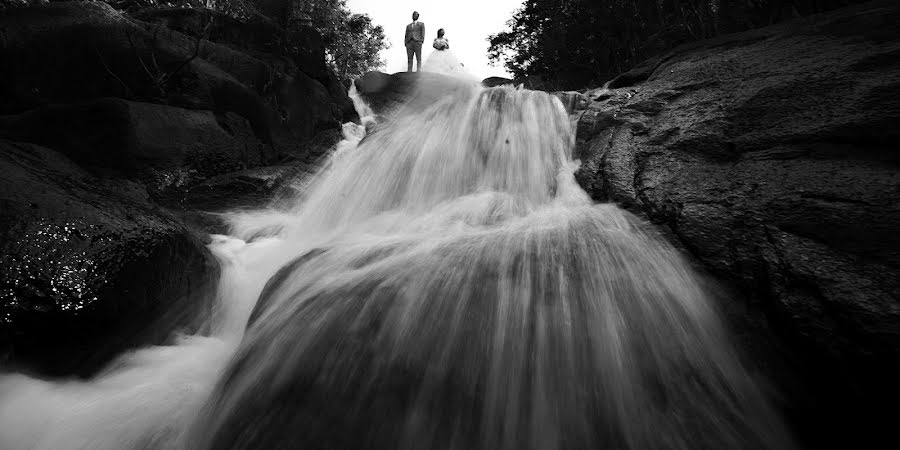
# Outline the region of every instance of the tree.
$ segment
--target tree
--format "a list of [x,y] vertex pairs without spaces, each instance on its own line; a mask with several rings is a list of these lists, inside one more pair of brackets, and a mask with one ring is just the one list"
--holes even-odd
[[571,84],[593,82],[601,72],[607,71],[610,62],[608,52],[619,50],[613,39],[618,31],[615,23],[607,23],[610,33],[597,33],[596,29],[604,25],[604,15],[595,13],[581,0],[526,0],[522,7],[515,12],[512,19],[507,22],[508,30],[489,36],[488,58],[496,63],[501,63],[517,78],[539,76],[553,83]]
[[767,25],[796,16],[819,12],[863,0],[526,0],[507,23],[508,29],[489,36],[488,58],[495,64],[502,64],[517,78],[538,76],[557,86],[579,88],[591,83],[600,83],[632,67],[642,60],[685,42],[708,38],[723,33],[739,31]]
[[369,71],[384,67],[384,62],[380,56],[380,51],[387,48],[383,27],[377,25],[373,25],[370,16],[363,14],[349,14],[347,18],[340,23],[339,32],[326,38],[326,45],[329,59],[339,77],[343,79],[350,79],[357,78]]
[[327,58],[338,76],[345,80],[356,78],[369,71],[383,67],[384,62],[380,57],[380,51],[388,47],[383,28],[374,24],[368,15],[351,13],[344,0],[295,0],[293,14],[294,20],[307,23],[318,30],[322,36]]
[[[358,77],[366,72],[383,67],[384,61],[379,57],[380,51],[388,47],[383,28],[374,24],[368,15],[352,13],[346,4],[346,0],[103,0],[117,7],[132,10],[154,7],[170,7],[209,8],[243,20],[262,15],[273,21],[290,32],[292,27],[311,26],[321,34],[328,62],[341,79],[346,80]],[[0,2],[23,2],[44,0],[0,0]]]
[[[218,11],[238,19],[244,20],[263,15],[289,31],[291,27],[311,26],[321,34],[326,51],[327,60],[339,77],[345,80],[356,78],[369,71],[384,67],[384,62],[380,57],[380,51],[388,48],[383,28],[374,24],[368,15],[354,13],[346,6],[346,0],[101,0],[119,9],[131,12],[147,8],[206,8]],[[52,0],[0,0],[0,9],[47,2]]]

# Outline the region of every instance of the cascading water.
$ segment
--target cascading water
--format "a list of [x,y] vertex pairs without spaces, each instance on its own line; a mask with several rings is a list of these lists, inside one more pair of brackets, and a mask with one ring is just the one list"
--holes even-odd
[[438,101],[406,104],[365,138],[365,126],[347,125],[344,140],[323,170],[300,189],[302,194],[263,211],[232,215],[232,237],[217,236],[211,247],[224,266],[212,336],[183,337],[177,345],[144,349],[124,357],[95,379],[87,382],[47,382],[13,374],[0,380],[0,445],[4,448],[406,448],[415,449],[782,448],[790,446],[777,417],[735,356],[719,318],[685,262],[670,247],[646,231],[640,220],[612,205],[594,205],[574,181],[573,134],[563,106],[549,94],[505,87],[487,89],[453,80]]

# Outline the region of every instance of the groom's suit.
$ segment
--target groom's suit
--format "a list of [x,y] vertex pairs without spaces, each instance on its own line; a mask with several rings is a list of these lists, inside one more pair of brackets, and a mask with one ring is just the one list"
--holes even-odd
[[417,70],[420,70],[422,62],[421,57],[422,45],[424,41],[425,29],[424,24],[418,20],[407,25],[405,36],[405,45],[407,50],[408,62],[408,71],[412,71],[412,66],[413,56],[415,56],[417,64]]

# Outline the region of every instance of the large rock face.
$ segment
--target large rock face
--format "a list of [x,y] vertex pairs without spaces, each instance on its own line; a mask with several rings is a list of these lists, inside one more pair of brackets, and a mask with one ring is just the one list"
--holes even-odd
[[645,214],[718,275],[734,283],[766,311],[778,329],[801,349],[798,353],[823,369],[815,376],[835,383],[822,386],[833,391],[820,401],[840,403],[836,396],[858,397],[869,407],[896,396],[900,362],[900,152],[900,7],[894,2],[876,2],[853,8],[678,48],[611,82],[612,89],[588,91],[591,100],[578,121],[578,156],[583,162],[576,178],[595,199],[613,201]]
[[132,102],[114,98],[104,98],[81,103],[41,107],[16,116],[0,118],[0,132],[11,139],[39,144],[57,149],[78,163],[90,167],[116,170],[124,176],[143,180],[153,187],[165,187],[201,174],[214,175],[264,163],[274,158],[269,147],[256,139],[249,123],[236,114],[217,115],[209,111],[200,111],[142,102]]
[[143,188],[134,182],[97,179],[57,152],[37,146],[0,141],[0,254],[0,355],[50,373],[91,372],[117,352],[134,345],[158,342],[177,327],[190,327],[212,307],[210,298],[217,271],[212,256],[196,236],[170,216],[151,205]]
[[[159,26],[184,48],[190,47],[192,40],[185,40],[184,36],[200,39],[199,56],[254,90],[270,108],[276,110],[283,126],[273,128],[272,139],[282,147],[290,147],[297,136],[313,136],[339,128],[340,124],[357,119],[352,103],[346,93],[346,89],[325,63],[325,49],[321,37],[315,29],[305,26],[295,26],[287,33],[276,24],[258,16],[247,22],[241,22],[215,11],[180,8],[147,9],[134,16],[149,23],[149,28],[155,31]],[[313,149],[316,154],[322,149]]]
[[[299,27],[288,35],[278,25],[261,17],[245,23],[212,11],[188,9],[153,9],[131,16],[100,2],[54,2],[4,10],[0,17],[0,257],[0,363],[49,374],[90,373],[127,348],[163,340],[176,328],[196,327],[192,318],[203,318],[216,276],[215,264],[199,231],[222,231],[222,222],[198,210],[255,206],[303,172],[303,161],[316,159],[339,139],[341,124],[357,117],[340,81],[327,66],[321,38],[312,28]],[[277,168],[258,168],[278,162]]]
[[[326,66],[320,40],[313,30],[297,38],[296,46],[288,48],[283,44],[283,32],[274,25],[243,24],[202,10],[181,9],[177,12],[138,15],[151,23],[140,21],[118,12],[103,3],[66,2],[8,10],[0,19],[0,26],[4,31],[4,44],[0,49],[0,59],[9,63],[0,66],[0,114],[16,114],[51,104],[82,102],[107,97],[213,112],[219,115],[233,113],[248,121],[257,142],[274,147],[275,152],[302,158],[308,143],[322,133],[334,135],[342,123],[354,119],[352,104],[334,75]],[[200,30],[190,28],[192,17]],[[214,37],[222,39],[222,43],[211,42]],[[171,22],[175,29],[165,27]],[[239,45],[234,42],[245,37]]]
[[243,108],[251,109],[252,92],[226,73],[201,58],[190,59],[194,49],[186,42],[175,41],[166,33],[147,29],[140,23],[102,3],[65,2],[8,10],[0,19],[0,25],[5,29],[6,41],[1,50],[4,60],[11,62],[0,71],[5,100],[2,111],[6,113],[18,113],[41,105],[86,100],[102,97],[115,97],[195,108],[213,109],[230,107],[237,101],[226,97],[242,97]]

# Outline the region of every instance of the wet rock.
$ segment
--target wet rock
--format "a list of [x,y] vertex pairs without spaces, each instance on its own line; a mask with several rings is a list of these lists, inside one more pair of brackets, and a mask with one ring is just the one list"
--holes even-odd
[[482,80],[482,85],[486,87],[493,87],[506,85],[515,84],[515,80],[510,79],[502,77],[489,77]]
[[107,98],[82,103],[42,107],[17,116],[3,118],[0,122],[0,133],[15,140],[43,145],[58,150],[83,166],[115,170],[130,178],[144,180],[154,191],[192,183],[196,180],[266,163],[275,158],[270,147],[256,138],[248,122],[238,115],[230,113],[217,117],[212,111],[197,111],[149,103],[133,102],[112,98]]
[[306,26],[287,34],[278,26],[257,16],[243,23],[206,10],[150,10],[130,17],[101,2],[55,2],[6,10],[0,19],[0,132],[4,179],[0,180],[0,249],[3,253],[0,351],[15,364],[29,365],[45,373],[88,373],[128,346],[163,340],[177,326],[193,326],[183,318],[204,316],[190,308],[209,306],[194,293],[208,293],[213,263],[198,231],[221,230],[222,222],[198,208],[224,210],[257,204],[266,196],[288,191],[303,169],[246,169],[266,164],[314,160],[339,140],[341,123],[357,119],[344,87],[325,62],[321,36]]
[[138,22],[100,2],[64,2],[10,10],[0,20],[0,25],[5,29],[6,43],[0,51],[6,63],[0,73],[0,82],[9,97],[3,108],[4,113],[16,113],[49,103],[61,103],[105,97],[114,97],[210,109],[220,101],[238,103],[233,99],[225,99],[223,94],[253,97],[252,93],[227,74],[201,59],[192,57],[193,48],[185,48],[166,39],[157,32],[148,31]]
[[550,92],[560,91],[569,88],[559,83],[555,83],[547,80],[540,76],[529,76],[524,78],[514,79],[510,79],[502,77],[489,77],[481,81],[484,87],[494,87],[507,85],[520,86],[526,89]]
[[[221,115],[232,112],[250,122],[257,140],[294,155],[324,130],[339,130],[342,122],[355,119],[352,104],[335,76],[326,66],[320,39],[313,29],[291,42],[290,52],[282,51],[285,38],[281,29],[216,19],[217,27],[201,27],[212,34],[197,33],[193,36],[165,27],[170,22],[178,30],[193,30],[181,22],[149,17],[156,23],[145,23],[118,12],[101,2],[60,2],[10,10],[0,18],[0,29],[4,30],[4,44],[0,49],[0,59],[9,62],[0,66],[0,114],[16,114],[46,105],[82,102],[107,97],[211,111]],[[237,39],[252,31],[258,35],[237,45]]]
[[343,116],[337,107],[333,105],[328,89],[318,81],[299,71],[295,76],[285,80],[278,88],[277,96],[284,125],[282,129],[290,132],[292,136],[300,135],[304,137],[303,143],[308,144],[319,132],[340,131],[341,119],[356,120],[354,111],[352,118]]
[[553,95],[560,99],[568,114],[573,114],[585,110],[588,103],[588,98],[582,93],[575,91],[561,91],[559,92],[554,92]]
[[161,25],[189,36],[203,38],[252,57],[260,59],[273,66],[278,66],[279,60],[288,59],[307,75],[323,82],[331,74],[325,63],[325,49],[321,37],[314,28],[307,26],[294,26],[287,32],[276,23],[261,15],[257,15],[241,21],[215,10],[192,8],[151,8],[132,14],[135,18],[144,22]]
[[384,115],[396,110],[400,105],[405,105],[415,108],[424,108],[444,96],[452,93],[456,90],[470,86],[470,84],[449,76],[428,72],[401,72],[390,74],[375,71],[367,73],[354,82],[360,95],[369,105],[376,114]]
[[268,166],[231,173],[212,178],[190,188],[185,194],[182,204],[191,209],[218,211],[233,209],[246,209],[264,206],[281,196],[290,196],[297,193],[304,181],[317,170],[314,164],[296,164],[292,165]]
[[[199,419],[196,448],[221,448],[238,441],[259,448],[352,448],[389,449],[415,442],[411,447],[436,449],[543,448],[667,448],[673,441],[685,448],[787,448],[776,421],[742,371],[731,371],[733,353],[716,351],[725,342],[715,321],[704,313],[706,299],[685,271],[680,257],[642,233],[643,224],[631,215],[609,205],[566,210],[565,218],[558,223],[510,223],[494,233],[467,234],[440,242],[399,234],[373,245],[341,244],[312,250],[282,267],[265,285],[251,315],[244,341],[210,397],[210,406]],[[536,422],[546,439],[528,433]],[[594,263],[605,265],[595,271],[578,269]],[[682,313],[686,304],[696,315]],[[770,420],[773,426],[754,428]]]
[[223,213],[234,211],[256,209],[271,206],[278,207],[283,201],[291,204],[306,186],[306,182],[317,172],[320,166],[314,163],[294,163],[282,165],[260,167],[226,174],[211,178],[183,189],[173,189],[166,192],[156,200],[191,227],[208,234],[228,234],[228,226]]
[[98,179],[54,151],[33,145],[0,141],[0,233],[0,348],[6,367],[17,366],[47,374],[86,374],[96,370],[125,348],[161,342],[177,329],[195,330],[199,320],[207,316],[212,300],[207,297],[218,274],[212,256],[196,236],[173,218],[150,205],[146,191],[137,183]]
[[[193,37],[200,37],[232,47],[263,53],[273,53],[278,51],[282,43],[283,30],[275,23],[261,15],[255,16],[244,22],[218,11],[207,9],[183,8],[150,8],[133,13],[133,17],[143,22],[159,24],[169,29],[177,31]],[[316,52],[317,48],[311,48],[310,52]]]
[[388,95],[402,97],[407,91],[412,82],[414,74],[399,73],[392,75],[377,71],[372,71],[365,74],[357,80],[355,82],[358,92],[367,99],[370,104],[374,102],[379,103],[378,98],[379,94],[386,96]]
[[611,200],[640,213],[667,230],[715,274],[739,287],[750,300],[765,310],[774,327],[791,342],[810,372],[816,399],[805,414],[820,418],[830,414],[858,434],[870,433],[880,418],[847,418],[843,409],[875,411],[899,396],[894,380],[900,375],[900,176],[896,146],[900,137],[900,70],[896,57],[900,49],[900,8],[892,2],[875,2],[794,22],[683,46],[617,79],[607,88],[588,93],[593,99],[578,123],[576,154],[583,162],[576,179],[596,200]]
[[325,50],[321,37],[315,29],[307,26],[294,26],[287,32],[263,16],[253,16],[244,23],[213,10],[180,8],[147,9],[135,15],[139,19],[177,31],[175,38],[182,33],[195,39],[203,38],[199,53],[201,57],[257,91],[271,108],[277,111],[283,120],[282,127],[275,127],[275,136],[283,150],[298,145],[283,133],[286,128],[295,137],[311,138],[323,130],[339,128],[340,124],[358,119],[352,104],[346,93],[347,89],[325,63]]
[[382,114],[395,108],[412,97],[416,87],[417,80],[423,77],[427,77],[432,74],[422,73],[424,74],[403,72],[390,75],[385,73],[375,71],[366,73],[354,82],[358,92],[376,114]]
[[[146,27],[189,52],[200,38],[199,57],[232,76],[262,97],[269,110],[270,135],[284,152],[302,145],[322,131],[337,129],[342,123],[358,120],[345,88],[325,63],[324,47],[318,34],[314,29],[302,26],[292,30],[289,35],[278,27],[264,26],[252,21],[248,24],[220,17],[222,13],[178,8],[177,13],[166,9],[148,11],[143,16],[158,23]],[[184,27],[180,20],[173,21],[173,17],[193,17],[210,15],[208,26],[197,30],[192,26]],[[241,42],[226,32],[231,27],[242,31],[239,35],[258,33],[256,38]],[[159,25],[175,26],[177,31],[188,28],[189,37]],[[268,43],[254,42],[264,36]]]

